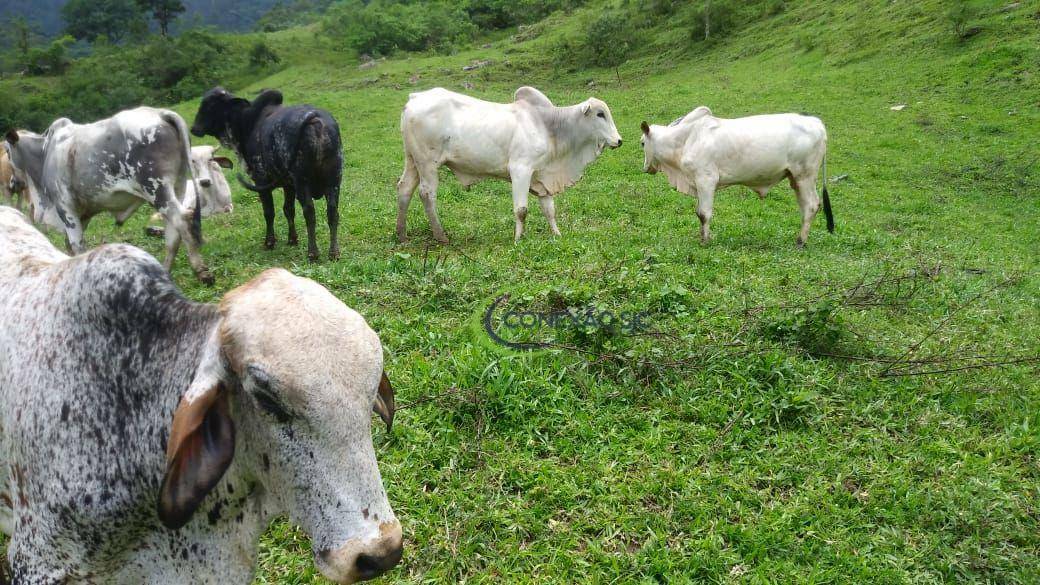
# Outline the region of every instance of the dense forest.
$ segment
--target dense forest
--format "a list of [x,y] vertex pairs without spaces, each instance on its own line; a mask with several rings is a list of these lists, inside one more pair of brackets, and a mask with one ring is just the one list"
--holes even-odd
[[[251,30],[260,18],[277,5],[285,4],[285,0],[184,0],[185,11],[181,18],[185,25],[209,25],[221,30],[234,31]],[[62,8],[71,0],[4,0],[0,5],[0,22],[19,16],[34,24],[39,34],[46,37],[53,37],[61,34],[66,24],[62,17]],[[100,10],[107,4],[114,4],[109,0],[90,0],[92,4]]]
[[[172,104],[191,98],[218,83],[230,86],[263,78],[286,65],[279,52],[300,50],[299,41],[305,38],[310,49],[338,55],[337,59],[378,58],[402,51],[450,54],[474,46],[481,39],[510,30],[519,41],[537,34],[539,23],[557,13],[573,13],[593,4],[585,0],[259,0],[9,0],[0,7],[0,25],[4,30],[0,52],[0,125],[42,129],[59,114],[77,120],[95,119],[138,104]],[[562,29],[532,57],[544,70],[571,71],[589,67],[614,68],[633,58],[666,51],[693,54],[763,19],[774,17],[785,10],[786,0],[750,0],[734,1],[626,0],[583,11],[578,25]],[[979,10],[975,2],[951,2],[944,16],[957,36],[971,34],[973,14]],[[273,34],[288,29],[307,35],[293,40]],[[807,34],[797,42],[801,50],[812,49],[813,39]],[[249,30],[246,34],[229,32],[223,29]]]

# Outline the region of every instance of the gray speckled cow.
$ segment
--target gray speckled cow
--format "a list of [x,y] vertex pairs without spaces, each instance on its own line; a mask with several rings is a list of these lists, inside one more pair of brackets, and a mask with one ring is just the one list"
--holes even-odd
[[401,529],[383,489],[370,434],[370,413],[374,407],[389,425],[393,412],[393,392],[384,375],[381,342],[364,320],[317,283],[272,269],[227,294],[219,305],[196,304],[182,297],[156,259],[128,245],[106,245],[72,259],[56,249],[15,210],[0,206],[0,531],[11,536],[8,556],[15,584],[250,583],[254,571],[259,537],[273,517],[284,514],[310,534],[318,569],[335,582],[350,583],[379,575],[399,563],[402,549]]
[[121,112],[110,118],[81,125],[64,118],[57,120],[41,135],[26,131],[10,131],[5,135],[12,164],[27,178],[27,190],[34,209],[34,221],[64,231],[73,253],[85,252],[84,234],[91,219],[101,213],[112,213],[122,222],[145,201],[164,215],[167,224],[165,268],[170,269],[183,238],[192,268],[203,283],[212,284],[213,278],[201,256],[201,208],[190,215],[181,204],[187,182],[193,180],[188,129],[183,119],[173,111],[142,107]]

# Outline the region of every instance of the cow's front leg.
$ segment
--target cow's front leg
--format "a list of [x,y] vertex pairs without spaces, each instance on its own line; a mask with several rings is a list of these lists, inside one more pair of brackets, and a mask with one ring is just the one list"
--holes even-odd
[[518,242],[522,237],[524,230],[524,226],[528,211],[528,197],[532,176],[532,171],[529,167],[517,165],[510,167],[510,176],[512,184],[513,204],[515,220],[514,242]]
[[283,187],[284,199],[283,210],[288,226],[288,236],[287,245],[292,246],[298,245],[298,234],[295,222],[295,208],[296,196],[295,189],[291,187]]
[[541,209],[549,224],[551,232],[555,236],[560,236],[561,233],[557,225],[554,201],[554,197],[551,195],[546,195],[544,196],[539,196],[538,198]]
[[275,235],[274,228],[275,213],[274,208],[273,195],[271,190],[265,190],[258,193],[263,208],[263,212],[266,224],[266,231],[264,243],[264,248],[268,250],[274,249],[277,240]]
[[715,180],[711,179],[703,179],[697,181],[696,185],[697,193],[697,210],[696,212],[701,224],[701,229],[700,233],[702,244],[707,244],[711,241],[710,222],[713,212],[713,204],[715,192],[717,184]]
[[186,215],[178,200],[170,193],[165,200],[167,205],[160,209],[166,223],[165,235],[166,247],[166,254],[163,264],[167,271],[170,272],[182,239],[186,245],[189,262],[197,277],[202,282],[207,285],[213,285],[215,279],[203,260],[200,249],[200,243],[192,233],[190,220]]
[[313,200],[310,194],[305,191],[298,192],[298,199],[302,208],[306,224],[308,240],[308,259],[311,261],[317,261],[320,256],[316,241],[316,220]]

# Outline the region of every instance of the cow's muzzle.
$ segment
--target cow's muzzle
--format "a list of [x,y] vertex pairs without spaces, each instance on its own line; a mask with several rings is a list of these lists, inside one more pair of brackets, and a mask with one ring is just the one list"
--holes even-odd
[[16,178],[12,177],[9,182],[9,190],[13,193],[20,193],[26,188],[26,184],[22,181]]
[[316,556],[316,564],[320,571],[331,581],[342,584],[350,584],[375,578],[394,568],[401,560],[403,553],[402,531],[399,521],[380,524],[380,534],[377,538],[365,540],[353,539],[338,549],[329,549],[318,552]]
[[190,131],[194,136],[201,138],[205,136],[205,131],[197,125],[193,125]]
[[616,144],[611,145],[611,148],[614,149],[620,148],[622,146],[623,140],[619,138],[616,143]]

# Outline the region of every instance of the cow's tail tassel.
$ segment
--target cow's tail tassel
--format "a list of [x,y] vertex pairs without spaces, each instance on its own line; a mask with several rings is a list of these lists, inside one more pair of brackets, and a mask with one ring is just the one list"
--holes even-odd
[[834,233],[835,229],[835,226],[827,184],[828,180],[826,170],[826,158],[824,158],[823,167],[822,199],[824,212],[827,224],[827,229],[829,233]]

